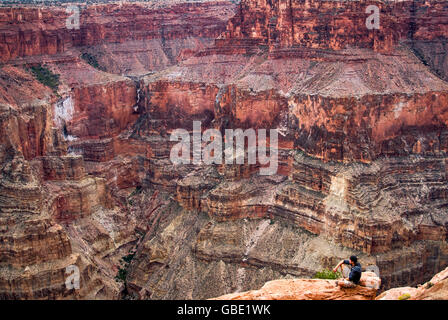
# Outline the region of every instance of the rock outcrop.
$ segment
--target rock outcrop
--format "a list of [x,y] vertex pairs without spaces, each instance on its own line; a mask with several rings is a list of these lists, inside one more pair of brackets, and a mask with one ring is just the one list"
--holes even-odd
[[[96,297],[111,298],[118,294],[120,286],[109,280],[93,261],[94,257],[89,255],[87,251],[75,250],[74,238],[68,234],[64,222],[68,221],[72,222],[86,216],[94,215],[108,207],[105,182],[100,179],[87,176],[82,157],[66,155],[67,146],[61,133],[53,125],[52,108],[56,100],[51,96],[51,92],[20,69],[5,67],[2,75],[8,89],[2,95],[1,131],[1,176],[0,181],[1,225],[0,298],[5,299],[18,299]],[[66,288],[67,267],[77,265],[83,287],[79,292]],[[26,77],[20,81],[13,81],[19,76]]]
[[[234,292],[235,297],[261,297],[277,289],[284,298],[374,299],[374,289],[357,288],[349,292],[335,287],[332,281],[305,279],[355,253],[365,267],[379,267],[383,290],[402,285],[413,286],[424,282],[448,265],[448,215],[447,149],[448,93],[445,44],[448,30],[447,1],[432,0],[417,4],[413,1],[285,1],[243,0],[237,5],[232,1],[164,1],[149,3],[81,5],[80,29],[67,30],[65,7],[27,6],[0,7],[0,253],[0,298],[67,298],[204,299]],[[193,121],[201,121],[202,130],[213,128],[223,133],[227,129],[278,129],[278,171],[272,176],[259,176],[260,164],[172,164],[169,156],[174,143],[169,136],[177,127],[192,132]],[[38,66],[58,76],[58,87],[50,88],[37,81],[30,68]],[[81,271],[81,289],[65,289],[66,266],[76,265]],[[366,28],[367,4],[381,7],[380,31]],[[260,287],[267,281],[283,278],[258,291],[241,292]],[[303,294],[315,287],[325,294]]]
[[88,52],[93,52],[98,55],[100,64],[112,73],[146,72],[166,67],[191,54],[199,48],[204,48],[224,30],[226,21],[233,15],[234,6],[227,1],[218,1],[182,2],[172,4],[168,1],[159,1],[155,3],[116,3],[91,5],[79,4],[79,28],[67,28],[67,21],[73,13],[62,7],[17,6],[11,7],[0,7],[0,58],[2,62],[20,57],[62,54],[69,52],[77,47],[87,47]]

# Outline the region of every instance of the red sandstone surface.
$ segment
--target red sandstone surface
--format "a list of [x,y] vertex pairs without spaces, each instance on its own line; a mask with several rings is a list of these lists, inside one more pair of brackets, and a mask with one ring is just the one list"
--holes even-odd
[[290,280],[286,279],[280,280],[276,280],[266,283],[261,289],[226,295],[213,299],[216,300],[374,300],[376,293],[376,289],[365,285],[368,280],[380,281],[374,273],[364,272],[359,285],[353,288],[342,288],[337,285],[337,280],[309,279],[294,279]]
[[[448,191],[446,154],[448,147],[448,78],[446,40],[448,33],[448,1],[434,0],[418,3],[407,1],[286,1],[244,0],[239,4],[221,0],[196,2],[170,1],[149,3],[80,5],[80,29],[70,30],[65,27],[65,7],[27,6],[0,6],[0,298],[104,299],[108,298],[161,299],[210,298],[260,288],[267,281],[286,277],[307,278],[356,252],[365,267],[376,265],[381,271],[382,289],[422,284],[448,265]],[[173,165],[170,161],[170,133],[178,127],[191,131],[193,120],[202,120],[202,129],[255,128],[279,129],[279,168],[276,175],[265,177],[258,175],[259,165]],[[270,295],[294,289],[299,293],[288,298],[315,298],[374,299],[376,291],[362,289],[350,295],[335,289],[325,296],[332,282],[304,279],[279,281]],[[41,65],[60,77],[56,91],[39,82],[29,68]],[[367,3],[381,7],[380,30],[368,30],[365,25]],[[76,265],[81,271],[81,289],[66,290],[66,266]],[[260,297],[257,290],[245,297]]]

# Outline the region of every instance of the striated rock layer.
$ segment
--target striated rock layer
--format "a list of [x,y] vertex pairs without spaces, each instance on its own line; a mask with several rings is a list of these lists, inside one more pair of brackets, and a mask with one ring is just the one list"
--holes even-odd
[[80,13],[79,28],[68,29],[65,22],[72,15],[63,7],[0,7],[0,46],[1,60],[6,61],[19,57],[39,55],[52,55],[67,52],[74,48],[87,46],[97,53],[104,52],[105,56],[100,61],[108,62],[109,68],[115,73],[126,72],[128,67],[149,71],[172,64],[180,57],[190,54],[199,45],[217,37],[225,26],[226,20],[232,16],[234,7],[227,1],[206,1],[190,3],[171,4],[165,1],[159,1],[159,5],[147,3],[80,5]]
[[448,287],[448,268],[436,274],[430,281],[416,287],[406,287],[394,288],[386,291],[377,296],[375,300],[408,300],[447,300],[448,298],[447,285]]
[[[290,266],[291,259],[309,245],[296,239],[291,245],[279,235],[270,238],[271,223],[261,220],[253,233],[228,224],[244,225],[240,219],[266,219],[284,221],[318,236],[319,241],[339,244],[359,254],[368,266],[374,264],[380,268],[383,287],[388,288],[404,283],[417,285],[447,265],[446,174],[446,112],[448,87],[443,75],[417,50],[421,44],[446,39],[446,1],[413,5],[411,1],[376,3],[382,10],[380,31],[369,31],[365,26],[367,2],[275,1],[242,1],[236,16],[229,21],[226,31],[215,42],[215,46],[205,50],[171,68],[143,77],[139,84],[143,98],[140,105],[146,133],[160,130],[162,136],[176,128],[192,129],[192,120],[202,120],[202,128],[214,128],[223,132],[228,128],[277,128],[280,132],[278,177],[261,178],[251,166],[216,166],[216,172],[198,169],[179,180],[182,166],[168,172],[163,161],[154,161],[152,181],[167,186],[166,179],[178,179],[176,199],[185,210],[204,211],[212,221],[212,229],[199,226],[198,237],[202,245],[191,245],[190,262],[175,269],[185,275],[199,270],[212,273],[200,261],[220,264],[219,270],[231,270],[236,278],[251,284],[248,289],[264,283],[252,281],[252,267],[261,268],[259,279],[272,270],[280,271],[283,275],[310,276],[319,268],[330,267],[337,255],[334,245],[329,244],[329,255],[323,243],[315,265],[312,261]],[[179,295],[171,290],[180,286],[187,288],[192,285],[191,281],[174,278],[172,271],[164,270],[181,261],[176,259],[178,249],[162,244],[168,242],[170,231],[181,227],[168,224],[139,252],[165,252],[162,260],[150,257],[131,265],[130,287],[137,296],[155,298],[175,298]],[[292,255],[277,262],[278,253],[263,255],[263,244],[275,253],[273,242],[281,245]],[[208,281],[223,283],[229,292],[243,289],[226,278],[223,271]],[[188,290],[187,297],[202,298],[215,290],[201,282],[202,291]],[[255,243],[254,250],[235,249],[236,244]]]
[[[1,67],[0,92],[1,120],[0,235],[0,298],[5,299],[59,299],[63,298],[114,299],[121,296],[123,284],[115,279],[121,265],[120,259],[128,255],[148,228],[143,209],[132,207],[130,198],[147,174],[148,158],[152,154],[150,145],[137,140],[129,141],[124,133],[137,122],[139,96],[137,83],[131,78],[104,72],[106,70],[118,73],[147,73],[172,64],[206,45],[223,30],[225,17],[233,11],[234,6],[227,2],[206,2],[159,6],[137,5],[103,5],[82,7],[81,30],[66,30],[65,25],[66,14],[64,8],[50,7],[0,7],[0,42],[2,61],[10,61]],[[28,68],[39,63],[59,76],[59,87],[54,92],[37,81]],[[68,289],[65,284],[72,266],[78,267],[80,274],[80,289]],[[87,53],[94,56],[100,65],[90,65],[80,56]],[[125,65],[115,63],[121,60]]]
[[[429,41],[446,36],[448,25],[443,12],[447,7],[446,1],[431,1],[417,4],[411,1],[367,1],[361,0],[345,2],[341,1],[293,0],[289,1],[243,0],[237,14],[228,22],[226,32],[219,38],[219,44],[243,44],[268,45],[271,50],[295,46],[304,48],[340,50],[350,46],[373,49],[375,51],[392,53],[399,40]],[[380,29],[366,28],[366,19],[372,12],[366,10],[371,4],[379,7],[380,17]]]
[[222,296],[212,300],[373,300],[376,294],[376,289],[365,286],[365,282],[379,280],[374,273],[363,273],[360,284],[354,288],[342,288],[338,286],[336,280],[306,279],[275,280],[267,283],[259,290],[255,290]]

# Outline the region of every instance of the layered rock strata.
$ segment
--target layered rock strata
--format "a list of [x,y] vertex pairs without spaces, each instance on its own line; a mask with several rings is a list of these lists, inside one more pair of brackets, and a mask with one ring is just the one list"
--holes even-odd
[[[242,1],[238,8],[230,2],[168,3],[82,6],[80,30],[66,30],[64,8],[42,7],[0,8],[0,48],[3,63],[0,72],[1,245],[0,297],[5,298],[116,298],[162,299],[207,298],[258,288],[271,279],[313,276],[316,271],[333,266],[339,260],[356,253],[365,267],[379,266],[383,288],[422,283],[448,265],[447,229],[446,132],[448,88],[443,47],[447,29],[446,1],[431,1],[417,5],[411,1],[375,3],[381,8],[381,30],[368,30],[365,25],[365,1]],[[279,165],[276,175],[265,177],[258,175],[260,164],[226,165],[172,165],[170,133],[179,127],[191,133],[193,121],[201,121],[202,129],[215,128],[222,132],[230,128],[277,129],[279,137]],[[61,77],[56,93],[35,80],[28,68],[40,64]],[[66,266],[77,265],[81,272],[81,290],[65,289]],[[372,292],[355,296],[373,298]],[[121,257],[131,260],[123,267]],[[305,287],[317,281],[304,280]]]

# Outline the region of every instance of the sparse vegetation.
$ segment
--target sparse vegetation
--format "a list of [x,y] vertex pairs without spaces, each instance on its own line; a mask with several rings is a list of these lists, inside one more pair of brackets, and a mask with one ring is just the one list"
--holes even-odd
[[82,59],[88,63],[88,64],[97,69],[103,71],[105,71],[105,69],[99,65],[97,58],[89,53],[86,52],[81,54],[81,59]]
[[335,280],[341,278],[342,276],[341,272],[334,272],[331,270],[325,269],[323,270],[315,273],[314,278],[319,279],[326,279]]
[[411,296],[409,293],[406,293],[404,294],[399,297],[398,296],[398,300],[406,300],[412,297]]
[[30,70],[37,80],[43,84],[49,87],[56,93],[59,85],[59,77],[61,77],[57,74],[52,73],[48,68],[39,64],[35,66],[31,66],[29,70]]
[[435,285],[431,282],[428,282],[426,285],[426,289],[428,289],[432,287],[433,286]]

